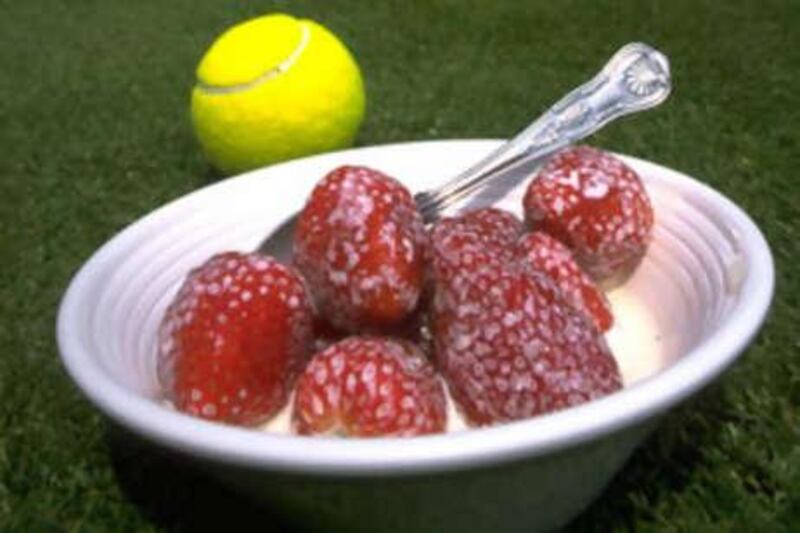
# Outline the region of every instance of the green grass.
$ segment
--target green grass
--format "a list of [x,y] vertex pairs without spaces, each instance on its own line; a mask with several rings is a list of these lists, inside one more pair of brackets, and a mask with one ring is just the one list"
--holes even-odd
[[763,228],[777,262],[777,292],[771,316],[751,348],[720,381],[668,417],[599,500],[574,525],[574,530],[739,531],[790,531],[800,525],[800,280],[798,273],[800,229],[800,142],[800,54],[797,37],[800,2],[763,0],[726,3],[711,1],[422,1],[231,2],[184,0],[139,2],[0,0],[0,277],[0,531],[192,530],[221,518],[242,524],[254,517],[269,530],[270,518],[165,454],[135,443],[108,425],[68,380],[59,362],[54,341],[54,321],[58,301],[72,273],[111,235],[158,205],[217,179],[197,150],[187,118],[187,99],[195,64],[214,35],[238,19],[280,9],[324,22],[346,39],[362,64],[369,96],[368,116],[357,142],[362,145],[431,138],[507,137],[600,65],[620,44],[637,39],[656,44],[671,56],[676,89],[670,103],[655,111],[617,123],[591,140],[595,144],[657,161],[701,178],[742,205]]

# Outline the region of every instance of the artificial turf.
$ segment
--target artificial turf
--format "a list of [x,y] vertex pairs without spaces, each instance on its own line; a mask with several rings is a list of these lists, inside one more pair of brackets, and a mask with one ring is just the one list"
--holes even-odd
[[641,530],[676,531],[788,531],[800,529],[800,279],[798,273],[800,229],[800,145],[797,132],[800,125],[800,2],[765,0],[724,3],[708,0],[654,1],[423,1],[229,2],[188,0],[123,2],[77,0],[0,2],[0,317],[0,531],[194,530],[214,525],[254,525],[270,531],[273,519],[169,456],[134,441],[103,419],[69,381],[58,359],[54,337],[55,314],[62,291],[79,265],[112,234],[162,203],[219,179],[199,154],[186,114],[195,63],[215,35],[235,21],[276,9],[319,20],[337,32],[352,48],[362,67],[368,91],[368,115],[357,142],[362,145],[435,138],[507,137],[599,66],[619,45],[636,39],[652,43],[670,55],[676,88],[670,101],[660,109],[617,123],[590,140],[594,144],[662,163],[698,177],[738,202],[760,225],[772,247],[777,267],[777,292],[769,320],[751,347],[721,380],[669,416],[596,503],[570,527],[576,531]]

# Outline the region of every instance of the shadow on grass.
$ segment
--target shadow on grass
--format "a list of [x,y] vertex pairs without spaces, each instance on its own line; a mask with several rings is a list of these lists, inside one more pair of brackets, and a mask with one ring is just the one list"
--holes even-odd
[[691,480],[693,472],[703,460],[703,451],[718,446],[722,427],[727,419],[725,415],[726,405],[722,393],[724,383],[714,385],[666,416],[650,437],[636,450],[627,463],[595,502],[564,530],[568,532],[627,530],[635,528],[634,519],[655,519],[655,514],[648,516],[648,510],[657,506],[658,502],[671,493],[682,491]]
[[[120,487],[127,496],[155,526],[170,531],[201,531],[226,528],[237,531],[281,532],[290,530],[274,513],[226,487],[208,475],[191,459],[154,445],[109,422],[107,434],[113,464]],[[666,417],[658,428],[635,453],[599,499],[565,529],[570,532],[627,530],[634,526],[634,520],[648,520],[647,509],[655,507],[662,498],[685,487],[702,458],[703,450],[716,446],[719,442],[721,425],[725,422],[725,405],[719,386],[714,386]]]
[[206,186],[215,184],[224,180],[226,177],[223,173],[219,171],[209,164],[206,164],[198,177],[201,186]]
[[248,499],[224,486],[205,472],[191,459],[157,446],[108,421],[106,435],[117,480],[122,491],[157,528],[169,531],[224,531],[274,533],[287,531],[286,527],[267,509],[252,502]]

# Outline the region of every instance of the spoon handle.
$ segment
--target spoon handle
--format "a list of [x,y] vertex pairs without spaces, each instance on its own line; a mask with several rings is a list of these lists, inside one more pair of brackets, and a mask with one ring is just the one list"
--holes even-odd
[[415,195],[416,202],[426,222],[434,222],[446,208],[480,190],[500,173],[519,165],[543,158],[564,147],[588,136],[616,118],[656,106],[666,99],[671,89],[669,65],[666,56],[646,44],[630,43],[620,49],[594,78],[570,92],[524,130],[477,163],[438,188]]

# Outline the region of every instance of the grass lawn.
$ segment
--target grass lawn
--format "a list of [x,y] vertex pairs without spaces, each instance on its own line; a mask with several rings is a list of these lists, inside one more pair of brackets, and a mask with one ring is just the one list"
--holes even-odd
[[768,322],[747,353],[719,382],[673,413],[634,456],[603,497],[573,524],[574,531],[645,530],[674,531],[791,531],[800,526],[800,311],[800,141],[800,2],[764,0],[722,3],[710,0],[653,1],[429,0],[395,1],[198,1],[0,0],[0,288],[0,531],[194,530],[201,526],[258,523],[269,531],[271,518],[200,475],[110,426],[70,383],[58,359],[53,331],[57,304],[72,273],[108,237],[160,204],[218,179],[199,153],[186,115],[196,61],[216,34],[237,20],[277,9],[322,21],[345,39],[361,63],[370,101],[358,145],[433,138],[508,137],[558,96],[593,72],[620,44],[639,39],[662,48],[671,58],[676,89],[670,102],[659,109],[615,124],[593,138],[591,143],[658,162],[703,179],[744,207],[762,228],[773,249],[778,273],[776,299]]

